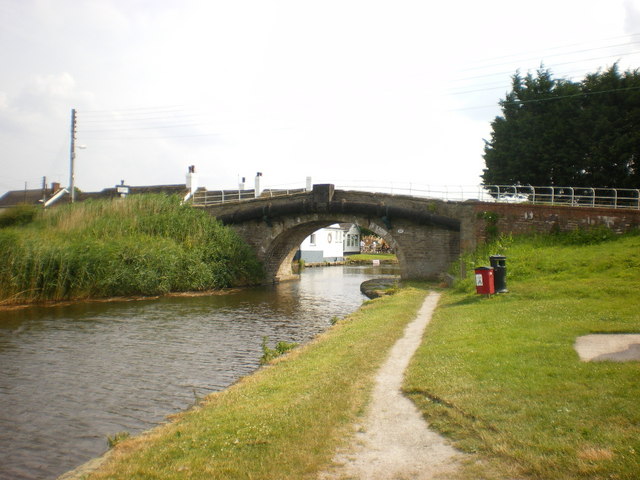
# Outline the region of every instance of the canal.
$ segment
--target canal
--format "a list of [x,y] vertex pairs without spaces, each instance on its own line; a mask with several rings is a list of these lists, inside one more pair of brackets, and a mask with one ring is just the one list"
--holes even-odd
[[358,288],[364,280],[398,273],[394,267],[343,267],[309,268],[295,281],[272,286],[243,289],[229,294],[187,297],[171,297],[149,300],[80,303],[63,306],[30,308],[0,312],[0,480],[52,479],[107,450],[107,437],[120,432],[139,433],[165,421],[167,415],[186,409],[204,395],[223,389],[259,366],[263,337],[268,337],[270,348],[278,341],[304,343],[330,326],[333,317],[342,317],[356,310],[365,298]]

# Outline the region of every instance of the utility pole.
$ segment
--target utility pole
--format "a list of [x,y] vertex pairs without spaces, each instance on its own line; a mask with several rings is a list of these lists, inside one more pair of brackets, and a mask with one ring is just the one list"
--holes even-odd
[[75,149],[76,129],[77,125],[76,114],[76,110],[72,108],[71,113],[71,128],[70,151],[70,182],[69,180],[71,199],[71,203],[75,202],[75,176],[74,172],[75,154]]

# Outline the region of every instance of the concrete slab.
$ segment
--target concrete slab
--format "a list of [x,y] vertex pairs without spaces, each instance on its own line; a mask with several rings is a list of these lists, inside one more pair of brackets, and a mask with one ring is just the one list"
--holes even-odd
[[574,347],[578,354],[581,361],[615,361],[619,362],[632,361],[640,361],[640,334],[592,334],[577,338]]

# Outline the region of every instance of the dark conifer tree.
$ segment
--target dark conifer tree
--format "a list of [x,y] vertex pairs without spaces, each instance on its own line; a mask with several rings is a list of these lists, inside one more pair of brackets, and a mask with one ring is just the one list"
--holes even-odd
[[502,114],[494,119],[490,141],[485,141],[484,159],[487,166],[482,177],[484,185],[507,184],[637,188],[640,184],[639,158],[640,152],[640,76],[637,71],[620,74],[616,65],[606,71],[588,75],[582,83],[553,79],[550,71],[543,68],[523,78],[518,72],[512,78],[512,89],[500,103]]

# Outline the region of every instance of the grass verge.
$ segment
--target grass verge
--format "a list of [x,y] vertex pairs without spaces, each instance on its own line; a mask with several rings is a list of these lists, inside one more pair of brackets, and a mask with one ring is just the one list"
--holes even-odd
[[[602,479],[637,479],[640,468],[640,362],[616,363],[610,362],[582,363],[573,347],[576,337],[592,333],[640,333],[638,292],[640,288],[640,236],[630,236],[617,239],[589,237],[588,241],[564,237],[511,240],[502,239],[494,248],[507,255],[509,293],[487,299],[476,295],[470,279],[443,295],[440,305],[426,332],[425,339],[409,369],[404,388],[433,427],[446,434],[464,451],[478,453],[490,462],[469,469],[464,478]],[[474,263],[489,263],[484,258]]]
[[350,255],[345,258],[347,264],[371,264],[373,260],[378,260],[382,263],[399,263],[395,254],[353,254],[355,255]]
[[138,437],[123,440],[118,443],[106,464],[86,478],[95,479],[291,479],[314,478],[317,472],[328,465],[337,447],[347,439],[352,422],[364,412],[376,371],[385,359],[390,348],[402,334],[405,326],[414,318],[427,293],[426,287],[412,286],[393,295],[366,302],[357,312],[338,322],[329,330],[310,343],[294,350],[224,391],[210,396],[194,408],[178,416],[175,420]]

